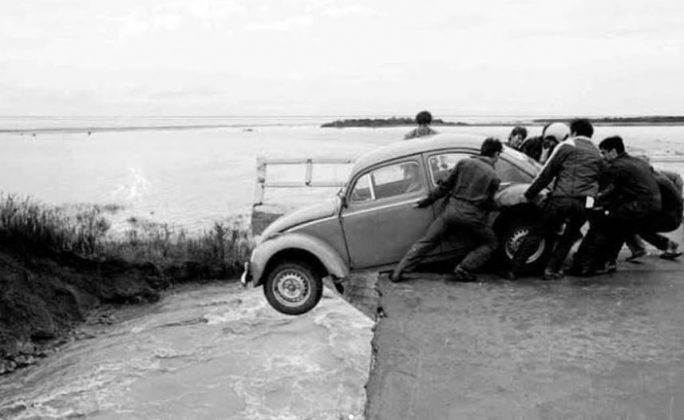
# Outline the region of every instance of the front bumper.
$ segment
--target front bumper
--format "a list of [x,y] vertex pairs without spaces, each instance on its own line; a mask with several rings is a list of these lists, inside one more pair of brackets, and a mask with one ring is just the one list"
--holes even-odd
[[243,287],[247,287],[247,283],[252,281],[252,279],[250,271],[250,263],[245,261],[244,266],[244,270],[240,278],[240,281]]

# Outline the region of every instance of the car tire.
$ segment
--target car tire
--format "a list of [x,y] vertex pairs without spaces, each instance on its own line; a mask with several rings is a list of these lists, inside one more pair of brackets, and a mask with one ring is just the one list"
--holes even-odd
[[[514,254],[524,239],[529,233],[533,225],[531,221],[518,220],[509,224],[504,230],[500,240],[499,252],[501,260],[509,267],[512,265]],[[543,270],[550,257],[552,249],[548,240],[542,239],[537,248],[528,259],[521,270],[528,273],[534,273]]]
[[289,315],[298,315],[306,313],[315,307],[321,299],[323,287],[322,277],[308,264],[301,261],[279,262],[268,273],[263,287],[265,296],[270,305],[279,312]]

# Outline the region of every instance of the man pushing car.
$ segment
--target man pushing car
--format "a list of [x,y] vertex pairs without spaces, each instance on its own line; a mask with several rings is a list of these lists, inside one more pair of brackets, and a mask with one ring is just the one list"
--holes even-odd
[[401,260],[390,277],[391,282],[401,281],[405,274],[414,270],[425,256],[440,243],[443,237],[452,232],[467,232],[476,241],[468,253],[455,269],[451,279],[458,281],[476,281],[474,271],[487,261],[492,253],[497,247],[496,235],[488,223],[489,212],[495,208],[494,194],[498,191],[500,180],[495,172],[494,166],[503,148],[502,143],[496,138],[486,138],[480,147],[480,155],[460,160],[451,171],[445,182],[441,183],[428,197],[418,202],[416,207],[427,207],[438,199],[448,195],[448,201],[442,212],[429,227],[426,233],[413,244]]

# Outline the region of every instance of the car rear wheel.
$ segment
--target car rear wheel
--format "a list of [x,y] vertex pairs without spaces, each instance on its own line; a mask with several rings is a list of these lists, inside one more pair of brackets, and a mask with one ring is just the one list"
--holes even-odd
[[[500,246],[501,256],[505,263],[510,266],[512,264],[515,253],[521,245],[524,239],[529,233],[532,226],[532,222],[518,221],[511,224],[504,232]],[[551,254],[551,245],[548,240],[542,239],[534,251],[527,260],[522,268],[526,272],[535,272],[543,269]]]
[[323,286],[321,277],[309,264],[299,261],[278,263],[268,274],[263,287],[265,296],[270,305],[279,312],[290,315],[298,315],[306,313],[315,307],[321,299]]

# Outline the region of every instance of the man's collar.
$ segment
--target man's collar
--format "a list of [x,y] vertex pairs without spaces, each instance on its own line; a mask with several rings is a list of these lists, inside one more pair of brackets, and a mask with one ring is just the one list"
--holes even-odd
[[495,166],[494,162],[492,157],[490,157],[482,155],[476,155],[471,157],[476,158],[486,163],[487,163],[493,167]]

